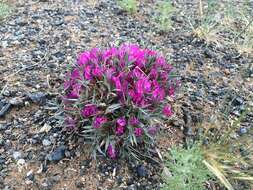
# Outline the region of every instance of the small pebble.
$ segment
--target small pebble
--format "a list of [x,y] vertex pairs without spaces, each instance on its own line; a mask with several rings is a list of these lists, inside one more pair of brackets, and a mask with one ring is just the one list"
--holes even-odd
[[51,141],[50,141],[47,139],[43,139],[42,143],[44,147],[45,146],[50,146],[51,145]]

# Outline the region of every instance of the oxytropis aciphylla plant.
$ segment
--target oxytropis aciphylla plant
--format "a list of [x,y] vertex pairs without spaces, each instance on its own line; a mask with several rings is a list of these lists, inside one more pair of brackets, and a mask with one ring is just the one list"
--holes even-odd
[[172,116],[173,112],[171,106],[168,102],[168,97],[174,98],[175,89],[178,85],[177,80],[172,77],[173,67],[166,62],[165,58],[155,51],[147,49],[141,49],[136,45],[130,45],[124,44],[118,48],[114,47],[104,50],[97,49],[97,48],[81,53],[76,65],[67,73],[64,85],[64,92],[63,101],[66,118],[65,123],[68,129],[84,137],[86,143],[91,143],[94,149],[93,153],[99,152],[113,159],[125,154],[123,152],[140,147],[146,147],[153,144],[155,136],[166,120]]

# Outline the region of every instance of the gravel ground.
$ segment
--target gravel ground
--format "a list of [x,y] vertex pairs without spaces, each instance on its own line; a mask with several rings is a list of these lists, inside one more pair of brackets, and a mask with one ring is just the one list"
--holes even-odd
[[[196,133],[195,128],[198,124],[209,121],[216,112],[228,113],[229,118],[237,117],[249,106],[253,106],[253,77],[252,58],[240,54],[234,49],[230,47],[208,44],[203,40],[199,40],[181,28],[185,25],[182,15],[173,16],[174,28],[170,33],[162,34],[156,27],[155,22],[151,19],[153,5],[151,0],[140,4],[140,11],[131,17],[121,10],[113,0],[94,1],[26,0],[21,0],[14,3],[15,11],[5,20],[0,22],[0,152],[0,189],[8,190],[21,189],[85,189],[89,190],[98,189],[126,189],[131,190],[140,189],[159,189],[162,167],[151,159],[140,162],[111,161],[101,157],[95,161],[90,159],[81,143],[72,143],[62,131],[62,127],[57,125],[57,104],[65,71],[69,64],[75,63],[78,53],[93,47],[103,47],[124,42],[130,42],[157,49],[169,57],[170,62],[176,67],[182,82],[182,87],[178,94],[175,106],[175,117],[162,137],[158,139],[158,147],[163,156],[166,149],[174,144],[182,142],[186,137],[193,138]],[[253,113],[248,113],[237,135],[247,133],[252,126]],[[182,2],[176,5],[180,8],[191,8],[195,6],[194,2],[186,4]]]

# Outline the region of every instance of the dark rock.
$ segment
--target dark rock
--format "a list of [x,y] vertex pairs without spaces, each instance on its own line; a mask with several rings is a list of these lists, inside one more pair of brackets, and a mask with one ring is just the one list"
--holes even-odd
[[242,135],[246,134],[248,132],[247,128],[243,127],[242,126],[239,130],[239,134]]
[[62,19],[58,19],[60,18],[54,20],[54,25],[56,26],[60,26],[64,24],[64,20]]
[[6,161],[4,157],[0,156],[0,165],[6,164],[5,163]]
[[23,105],[23,100],[20,98],[19,97],[15,97],[15,98],[10,99],[9,103],[12,105],[17,106]]
[[34,175],[32,171],[31,171],[26,174],[26,178],[30,180],[30,181],[34,181]]
[[76,187],[80,189],[85,187],[84,183],[81,181],[76,181],[75,186],[76,184]]
[[128,185],[127,190],[137,190],[138,189],[136,185],[134,184],[133,184],[129,186]]
[[240,97],[235,98],[232,102],[232,105],[237,106],[241,106],[244,102],[244,100]]
[[191,126],[192,122],[192,117],[191,119],[190,111],[188,109],[184,108],[183,111],[183,119],[185,123],[186,126]]
[[202,123],[204,120],[204,115],[201,113],[196,113],[192,114],[192,121],[195,123]]
[[48,160],[51,161],[59,161],[65,157],[65,152],[66,148],[65,146],[61,146],[57,148],[52,152],[52,153],[48,155]]
[[183,135],[189,136],[193,136],[194,134],[194,133],[191,127],[185,127],[183,133],[185,134]]
[[11,108],[11,104],[9,103],[5,104],[4,106],[0,107],[0,117],[2,117],[6,115],[10,109]]
[[65,157],[70,158],[71,156],[71,152],[69,151],[65,151]]
[[5,142],[4,144],[4,140],[1,136],[0,139],[0,146],[4,146]]
[[143,165],[139,165],[138,167],[137,165],[136,171],[138,176],[141,177],[147,177],[148,175],[148,171],[147,170]]
[[9,125],[0,123],[0,132],[1,130],[5,130],[9,127],[7,126]]
[[41,92],[38,92],[34,93],[29,93],[28,96],[34,103],[44,104],[46,101],[46,97],[47,95],[45,93]]

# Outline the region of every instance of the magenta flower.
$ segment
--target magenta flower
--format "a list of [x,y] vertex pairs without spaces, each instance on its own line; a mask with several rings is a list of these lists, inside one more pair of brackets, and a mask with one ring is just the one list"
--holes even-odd
[[155,100],[160,101],[164,99],[165,97],[165,90],[159,86],[157,86],[152,92],[152,96]]
[[140,78],[144,76],[144,74],[139,67],[135,67],[132,72],[132,76],[136,78]]
[[63,88],[64,86],[64,90],[68,90],[72,84],[72,81],[70,80],[66,80],[65,82],[64,80]]
[[116,122],[117,126],[121,127],[125,127],[127,123],[126,119],[123,117],[119,118],[116,120]]
[[149,76],[151,80],[157,80],[158,76],[158,73],[157,68],[152,68],[150,72]]
[[99,66],[95,66],[95,67],[92,71],[92,75],[96,77],[101,77],[103,75],[103,71]]
[[135,85],[135,87],[136,93],[141,95],[144,94],[143,85],[143,80],[138,80]]
[[114,74],[116,70],[113,66],[112,68],[109,68],[105,70],[105,74],[106,78],[110,81],[112,80],[113,81],[113,79],[112,79]]
[[169,77],[167,72],[161,72],[160,75],[162,81],[167,82]]
[[143,95],[138,93],[134,92],[134,90],[130,90],[129,89],[128,94],[132,99],[133,103],[140,106],[141,104],[142,106],[143,99]]
[[110,49],[105,51],[102,56],[102,59],[105,61],[107,61],[109,58],[114,57],[117,55],[118,51],[117,49],[113,47],[113,48]]
[[157,131],[158,131],[158,127],[149,127],[148,129],[148,133],[153,136],[156,135]]
[[100,51],[98,48],[93,48],[92,50],[91,48],[90,55],[90,59],[95,63],[97,63],[98,59],[98,55]]
[[168,93],[170,97],[174,97],[175,93],[175,89],[172,85],[169,89],[169,92]]
[[124,134],[125,130],[125,128],[120,126],[117,126],[116,129],[115,134],[116,132],[116,135],[120,136]]
[[103,116],[97,116],[94,121],[93,123],[93,127],[96,128],[100,128],[103,124],[107,122],[107,118]]
[[165,59],[163,58],[165,57],[158,57],[156,60],[156,65],[160,67],[162,67],[167,64]]
[[120,78],[118,77],[114,77],[113,75],[112,80],[114,83],[117,91],[122,91],[122,86],[120,80]]
[[145,49],[145,53],[146,51],[147,55],[152,56],[156,56],[157,54],[155,51],[147,49]]
[[91,80],[92,79],[92,75],[91,72],[92,66],[91,65],[87,65],[84,69],[84,76],[86,80]]
[[69,116],[67,116],[66,120],[65,118],[65,123],[68,129],[71,130],[75,129],[76,127],[77,121],[71,117]]
[[88,61],[90,57],[90,53],[89,52],[85,52],[83,53],[79,56],[78,63],[79,66],[85,65]]
[[79,69],[74,69],[71,74],[71,79],[75,79],[73,80],[77,79],[80,79],[80,73]]
[[95,115],[97,113],[97,109],[96,105],[88,105],[84,106],[84,107],[81,112],[81,115],[84,117],[89,117]]
[[169,104],[167,105],[163,108],[163,114],[168,117],[171,117],[169,116],[173,115],[173,113],[170,105]]
[[80,79],[80,73],[79,69],[74,69],[72,72],[68,73],[67,72],[67,77],[70,79],[66,80],[65,79],[64,85],[64,89],[66,90],[70,88],[70,87],[76,83],[77,79]]
[[114,147],[110,144],[107,149],[107,153],[110,158],[112,159],[116,159],[116,155],[117,157],[116,152],[116,151]]
[[129,121],[130,125],[135,126],[139,125],[140,121],[134,116],[130,118]]
[[[66,116],[65,123],[68,128],[76,128],[84,124],[91,125],[93,129],[97,131],[96,137],[92,143],[96,146],[100,146],[102,142],[107,142],[107,137],[114,139],[113,143],[110,141],[108,146],[104,152],[110,158],[115,159],[118,155],[120,148],[125,148],[125,141],[133,135],[138,139],[137,143],[149,143],[148,140],[152,141],[150,135],[154,136],[159,129],[158,120],[164,121],[173,114],[172,108],[168,103],[167,97],[174,97],[175,93],[175,89],[179,85],[177,80],[170,78],[170,73],[173,69],[171,65],[167,63],[165,57],[155,51],[148,49],[141,49],[138,45],[124,44],[119,47],[113,47],[103,50],[97,48],[81,53],[77,61],[69,73],[66,74],[64,84],[64,91],[63,98],[64,110],[67,114],[71,113],[71,117]],[[156,115],[162,116],[153,122],[149,120],[140,119],[146,113],[152,117]],[[109,110],[108,107],[114,107],[114,105],[119,105],[119,109],[115,106],[116,109]],[[79,111],[81,113],[76,113],[81,104],[82,106]],[[145,137],[145,142],[141,139]]]
[[141,128],[135,128],[134,131],[135,136],[138,137],[142,136],[143,132],[143,129]]
[[146,92],[150,92],[151,90],[151,82],[149,80],[145,79],[143,81],[143,87],[145,91]]
[[143,78],[139,80],[138,80],[135,85],[135,89],[138,95],[139,94],[141,95],[148,92],[150,92],[151,88],[151,83],[147,78]]
[[78,99],[80,95],[81,88],[81,84],[77,83],[72,85],[72,89],[68,95],[67,96],[68,99]]

